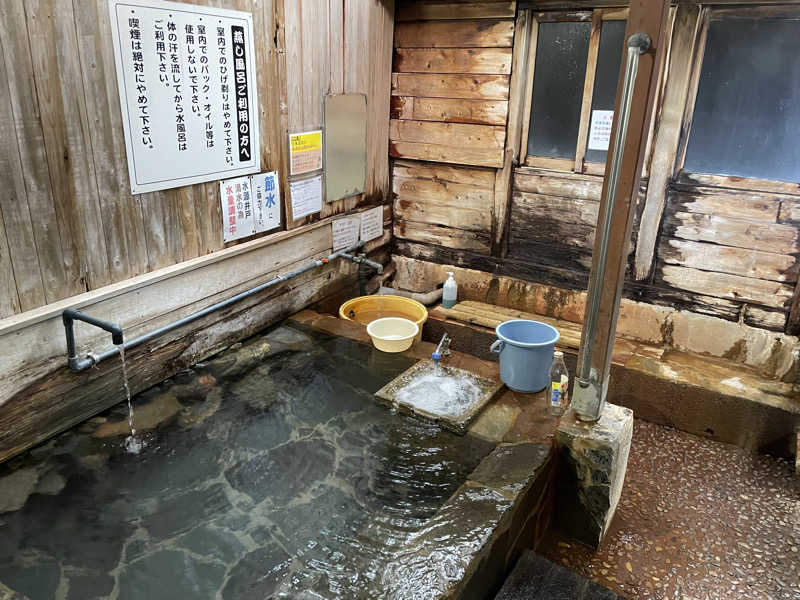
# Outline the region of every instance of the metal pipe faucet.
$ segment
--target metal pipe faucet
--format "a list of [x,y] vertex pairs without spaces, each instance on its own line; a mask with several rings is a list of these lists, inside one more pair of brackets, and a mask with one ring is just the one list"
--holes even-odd
[[445,356],[449,355],[450,353],[449,349],[451,341],[451,337],[446,333],[444,333],[436,349],[432,354],[432,359],[435,365],[438,365],[439,361]]

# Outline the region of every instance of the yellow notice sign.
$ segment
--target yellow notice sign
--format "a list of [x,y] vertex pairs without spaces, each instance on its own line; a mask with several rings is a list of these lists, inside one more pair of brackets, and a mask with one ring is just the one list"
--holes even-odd
[[290,156],[290,175],[297,175],[314,171],[322,168],[322,130],[304,132],[289,134]]

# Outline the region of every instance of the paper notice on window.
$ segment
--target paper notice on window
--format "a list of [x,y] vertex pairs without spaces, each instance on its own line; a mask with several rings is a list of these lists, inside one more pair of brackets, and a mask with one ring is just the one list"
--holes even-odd
[[610,141],[614,110],[593,110],[592,113],[587,149],[591,150],[608,151]]
[[347,217],[336,220],[332,222],[333,248],[334,252],[339,250],[352,247],[358,242],[360,225],[360,217]]
[[281,226],[281,214],[279,184],[277,171],[251,176],[251,187],[255,198],[254,207],[254,223],[256,232],[264,232]]
[[365,242],[383,236],[383,206],[378,206],[361,213],[360,239]]
[[290,164],[290,174],[294,176],[299,174],[308,173],[322,168],[322,130],[314,130],[305,132],[289,134]]
[[320,212],[322,207],[322,176],[319,175],[308,179],[290,182],[290,194],[293,220],[296,220],[308,215]]
[[222,208],[223,226],[223,237],[225,243],[255,234],[254,223],[253,201],[251,193],[251,180],[250,176],[244,176],[220,181],[220,192]]

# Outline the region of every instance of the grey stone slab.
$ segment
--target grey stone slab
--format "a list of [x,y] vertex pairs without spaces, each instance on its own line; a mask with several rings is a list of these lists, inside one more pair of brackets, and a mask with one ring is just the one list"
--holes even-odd
[[528,550],[519,559],[494,600],[622,600],[614,592],[594,583],[563,567],[555,564]]
[[249,553],[244,557],[232,568],[222,593],[222,597],[226,600],[230,600],[271,598],[288,572],[291,557],[276,544],[270,544],[257,549]]
[[434,600],[450,594],[462,582],[476,562],[477,555],[488,545],[504,516],[514,504],[499,492],[480,486],[463,485],[417,535],[412,536],[405,549],[396,556],[384,573],[384,579],[389,586],[390,597],[405,600]]
[[290,442],[262,454],[241,462],[226,471],[225,476],[234,488],[245,493],[257,504],[268,497],[277,505],[288,502],[302,491],[331,474],[334,469],[335,450],[329,443],[319,440]]
[[579,541],[592,547],[598,548],[611,522],[622,491],[633,430],[633,413],[630,409],[606,403],[600,418],[595,424],[578,421],[570,411],[563,417],[556,433],[556,443],[560,457],[558,479],[558,524],[565,533]]
[[107,575],[99,576],[91,576],[73,575],[69,577],[67,600],[93,600],[107,597],[113,591],[114,585],[114,581],[112,577]]
[[141,520],[142,524],[154,540],[166,539],[191,530],[199,524],[210,521],[229,512],[230,504],[222,484],[215,484],[207,488],[198,490],[193,490],[169,496],[158,498],[154,512]]
[[18,595],[10,598],[17,600],[24,598],[23,594],[30,597],[54,598],[61,573],[59,564],[47,556],[36,557],[33,561],[26,560],[24,564],[20,561],[0,565],[0,580]]
[[499,446],[488,456],[483,460],[470,476],[469,479],[506,494],[516,494],[525,487],[547,461],[551,451],[551,444],[523,443],[517,444],[504,444]]
[[25,596],[0,583],[0,600],[27,600],[29,599]]
[[244,550],[244,545],[232,532],[220,528],[204,525],[194,529],[176,540],[178,545],[196,554],[218,560],[226,564],[232,563]]
[[[463,369],[439,364],[438,369],[430,359],[418,362],[376,392],[378,398],[403,410],[435,422],[446,428],[459,433],[464,433],[472,421],[503,386],[501,382],[474,374]],[[431,394],[442,393],[452,400],[446,408],[437,403],[431,403]],[[441,375],[443,380],[441,386],[431,383],[423,386],[422,381],[436,374]],[[446,390],[454,388],[452,381],[460,382],[459,388],[452,392]]]
[[226,569],[221,565],[197,561],[186,553],[176,550],[161,550],[125,566],[120,574],[119,581],[119,600],[174,600],[178,598],[214,598],[223,581]]

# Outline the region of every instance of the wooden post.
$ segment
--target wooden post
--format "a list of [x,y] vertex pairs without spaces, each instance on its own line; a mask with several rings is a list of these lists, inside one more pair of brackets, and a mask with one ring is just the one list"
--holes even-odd
[[[625,40],[637,33],[647,34],[651,41],[650,49],[639,58],[639,66],[634,83],[626,138],[622,154],[615,204],[611,219],[606,264],[601,284],[596,288],[600,295],[590,363],[596,387],[603,399],[607,385],[620,301],[625,274],[635,205],[646,151],[648,133],[658,87],[659,70],[668,42],[667,31],[669,0],[638,0],[631,2]],[[609,159],[606,164],[600,214],[604,214],[604,207],[610,200],[611,169],[613,161]],[[615,120],[619,116],[624,82],[624,68],[620,73],[615,104]],[[598,276],[598,260],[593,260],[590,276],[590,291],[593,282]],[[581,354],[587,351],[585,338],[588,320],[585,316],[581,346]],[[598,235],[594,246],[594,258],[599,255],[602,236]],[[614,128],[609,148],[614,148],[618,131]],[[586,307],[592,303],[591,290]],[[627,43],[624,52],[627,57]],[[598,230],[603,226],[598,222]]]
[[530,12],[521,10],[516,17],[514,44],[507,125],[503,167],[497,170],[494,189],[494,201],[492,227],[492,255],[503,256],[507,253],[507,233],[512,190],[511,181],[514,169],[519,163],[519,154],[522,141],[521,133],[522,127],[521,119],[526,99],[523,94],[525,87],[526,64],[529,54],[530,32]]

